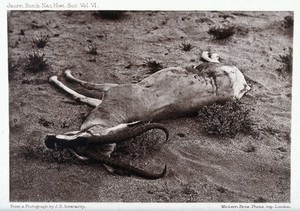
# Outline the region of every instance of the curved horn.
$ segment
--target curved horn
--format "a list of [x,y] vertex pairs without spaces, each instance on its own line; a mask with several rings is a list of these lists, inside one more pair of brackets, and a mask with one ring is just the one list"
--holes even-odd
[[155,123],[148,123],[150,124],[145,124],[127,128],[123,131],[118,131],[118,132],[105,135],[101,136],[94,136],[83,138],[90,144],[103,144],[116,143],[127,140],[142,134],[150,130],[156,129],[160,129],[161,130],[165,133],[166,137],[166,142],[169,138],[169,132],[167,128],[161,124]]
[[109,133],[106,135],[99,136],[81,137],[77,137],[76,139],[72,140],[66,140],[58,137],[54,135],[47,135],[45,140],[45,144],[47,148],[54,149],[57,147],[68,148],[74,149],[79,146],[94,145],[101,144],[105,144],[116,143],[130,139],[150,130],[156,129],[160,129],[161,130],[165,133],[166,137],[166,141],[168,140],[169,136],[169,132],[167,128],[161,124],[155,123],[148,123],[150,124],[145,124],[134,126],[127,127],[127,128],[121,131],[117,131],[115,132]]
[[153,179],[151,180],[158,179],[164,177],[167,171],[167,165],[166,165],[161,173],[151,173],[133,166],[132,165],[121,162],[114,159],[113,158],[101,155],[92,153],[88,153],[88,155],[91,159],[102,162],[102,163],[110,166],[117,169],[123,170],[133,175],[138,176],[145,179]]
[[166,165],[161,173],[151,173],[133,166],[129,164],[124,163],[120,161],[118,161],[110,157],[102,155],[91,149],[89,150],[85,150],[84,156],[79,155],[75,150],[68,148],[64,148],[70,151],[74,156],[80,160],[84,161],[91,160],[98,161],[102,163],[110,166],[116,169],[119,169],[127,172],[132,175],[138,176],[145,179],[153,179],[151,180],[158,179],[164,177],[167,171],[167,165]]

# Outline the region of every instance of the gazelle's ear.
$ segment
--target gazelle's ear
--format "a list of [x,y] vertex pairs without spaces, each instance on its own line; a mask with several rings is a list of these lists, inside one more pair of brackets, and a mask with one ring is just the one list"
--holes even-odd
[[216,53],[212,54],[211,53],[207,51],[203,51],[202,56],[201,54],[201,58],[208,62],[216,63],[220,63],[219,60],[220,56],[217,54]]

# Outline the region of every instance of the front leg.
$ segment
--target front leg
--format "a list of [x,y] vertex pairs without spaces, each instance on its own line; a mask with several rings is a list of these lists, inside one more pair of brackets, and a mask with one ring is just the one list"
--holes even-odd
[[90,98],[80,94],[71,89],[58,80],[57,76],[52,76],[49,80],[49,82],[55,84],[55,85],[63,90],[69,94],[73,97],[73,99],[77,100],[83,103],[85,103],[93,107],[95,107],[99,106],[102,102],[102,100],[94,98]]

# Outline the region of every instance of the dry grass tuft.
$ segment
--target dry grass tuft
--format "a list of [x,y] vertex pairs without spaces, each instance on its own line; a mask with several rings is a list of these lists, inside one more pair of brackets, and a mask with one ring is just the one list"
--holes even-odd
[[97,49],[98,48],[93,45],[89,45],[91,46],[88,46],[88,53],[92,55],[97,55],[98,54]]
[[189,51],[194,47],[189,43],[184,43],[180,46],[183,51]]
[[34,53],[30,55],[29,54],[27,61],[25,65],[26,70],[27,70],[31,71],[35,73],[45,70],[49,68],[49,65],[46,59],[45,58],[45,54],[40,55],[39,53]]
[[164,68],[162,64],[161,63],[151,59],[147,61],[145,65],[149,70],[151,74],[152,74]]
[[49,40],[49,36],[45,35],[40,35],[42,36],[32,39],[32,43],[38,48],[44,48],[48,42]]

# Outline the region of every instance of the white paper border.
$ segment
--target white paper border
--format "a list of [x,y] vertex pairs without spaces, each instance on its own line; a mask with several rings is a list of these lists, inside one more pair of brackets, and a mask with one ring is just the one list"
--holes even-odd
[[[291,203],[263,203],[264,206],[275,206],[286,205],[292,207],[289,209],[282,209],[278,208],[274,210],[300,210],[300,165],[299,158],[300,150],[298,140],[300,129],[299,107],[300,109],[299,96],[296,92],[297,85],[300,77],[299,63],[296,58],[300,58],[299,48],[300,46],[299,33],[299,8],[296,0],[210,0],[206,1],[200,0],[129,0],[91,0],[87,1],[69,0],[70,1],[62,0],[57,1],[49,0],[40,1],[38,0],[19,1],[15,0],[7,1],[1,1],[0,23],[1,31],[1,45],[3,49],[1,52],[1,76],[0,89],[1,103],[0,110],[1,114],[0,131],[0,139],[1,143],[0,152],[1,157],[0,162],[1,169],[0,174],[0,210],[19,210],[11,207],[18,206],[40,206],[40,210],[44,206],[48,206],[49,209],[42,210],[81,210],[79,209],[51,209],[51,206],[64,206],[70,205],[85,206],[87,210],[230,210],[232,209],[222,208],[222,205],[238,206],[243,205],[249,205],[250,207],[255,203],[156,203],[9,203],[9,129],[8,124],[9,120],[8,115],[8,76],[7,65],[8,57],[7,30],[7,10],[12,10],[6,6],[10,3],[14,5],[18,4],[49,3],[97,3],[97,10],[107,10],[111,9],[118,10],[182,10],[202,11],[220,10],[257,11],[294,11],[294,45],[293,49],[294,55],[293,80],[292,101],[292,130],[291,135],[292,139],[291,144]],[[38,210],[34,208],[26,208],[23,210]],[[48,10],[67,10],[53,8]],[[74,10],[84,10],[84,8],[78,8]],[[24,8],[21,10],[29,10],[28,8]],[[261,208],[260,210],[271,210]],[[40,10],[40,8],[30,10]],[[239,208],[233,210],[241,210]],[[88,9],[93,11],[93,8]],[[256,203],[254,205],[261,205]]]

